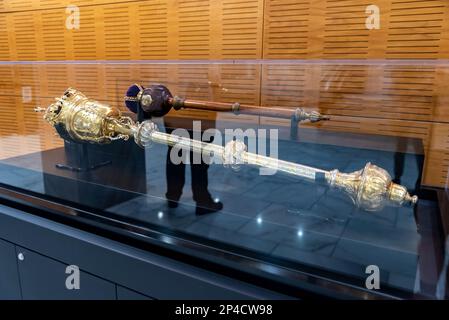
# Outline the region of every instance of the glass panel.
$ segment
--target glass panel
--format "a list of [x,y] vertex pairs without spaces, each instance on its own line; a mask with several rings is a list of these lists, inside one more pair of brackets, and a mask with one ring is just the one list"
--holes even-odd
[[[222,64],[171,63],[11,64],[0,64],[0,130],[0,184],[13,187],[84,208],[100,210],[101,214],[124,220],[241,255],[252,257],[276,266],[299,270],[315,270],[316,275],[344,281],[364,289],[367,266],[374,265],[380,269],[380,292],[397,291],[435,297],[437,281],[442,271],[441,244],[435,240],[439,229],[428,219],[439,218],[447,197],[447,174],[449,146],[447,140],[449,129],[444,112],[449,97],[439,81],[449,78],[449,66],[443,64],[365,63],[314,62],[308,63],[293,61],[258,64],[235,64],[231,62]],[[289,117],[272,117],[261,107],[258,114],[207,111],[195,109],[172,110],[163,118],[152,118],[161,132],[175,133],[184,127],[186,136],[200,141],[204,130],[215,128],[213,143],[222,146],[229,138],[225,129],[240,129],[246,133],[245,141],[250,152],[257,152],[271,157],[328,171],[336,169],[346,174],[361,170],[369,162],[387,171],[395,183],[405,186],[411,194],[420,196],[416,206],[386,206],[376,211],[367,211],[358,207],[347,193],[326,183],[323,172],[314,176],[319,182],[278,171],[267,174],[258,167],[242,164],[235,170],[217,163],[174,164],[169,159],[171,148],[157,142],[143,150],[132,139],[104,144],[82,144],[63,140],[34,108],[48,106],[69,87],[77,88],[88,97],[113,106],[135,119],[122,100],[128,88],[133,82],[148,86],[153,83],[162,83],[175,95],[185,99],[237,103],[243,111],[245,105],[279,106],[288,109],[293,117],[296,107],[329,115],[331,120],[295,122]],[[191,131],[195,125],[201,129]]]

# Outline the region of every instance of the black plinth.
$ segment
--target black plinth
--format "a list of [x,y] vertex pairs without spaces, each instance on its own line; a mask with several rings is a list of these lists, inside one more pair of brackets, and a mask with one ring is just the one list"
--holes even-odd
[[24,179],[18,179],[16,174],[10,180],[11,185],[44,194],[55,199],[79,203],[99,209],[104,209],[113,205],[132,199],[138,195],[146,192],[145,163],[145,157],[144,150],[140,148],[132,141],[117,141],[107,145],[81,144],[66,142],[64,147],[30,154],[9,159],[1,163],[0,170],[5,173],[20,170],[20,175]]

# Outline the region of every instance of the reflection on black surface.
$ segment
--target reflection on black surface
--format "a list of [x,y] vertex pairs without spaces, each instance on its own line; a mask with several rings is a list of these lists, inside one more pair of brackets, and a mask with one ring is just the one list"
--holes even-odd
[[[191,184],[193,200],[196,202],[195,214],[199,215],[211,213],[219,211],[223,208],[223,204],[219,201],[214,201],[208,189],[208,173],[209,165],[201,159],[201,163],[193,163],[194,156],[192,151],[190,154]],[[166,196],[169,208],[174,208],[178,207],[178,202],[181,197],[183,188],[185,183],[185,160],[178,164],[174,164],[171,160],[170,155],[173,151],[177,152],[172,147],[168,147],[166,163],[166,169],[167,189]],[[166,128],[166,132],[170,134],[175,130],[171,128]],[[188,130],[191,139],[193,138],[193,134],[191,130]],[[207,142],[213,142],[213,137]]]

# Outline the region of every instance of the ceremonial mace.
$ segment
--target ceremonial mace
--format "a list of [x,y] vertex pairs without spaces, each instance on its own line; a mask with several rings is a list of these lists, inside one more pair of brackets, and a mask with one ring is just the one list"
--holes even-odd
[[178,147],[182,149],[196,152],[208,156],[218,157],[225,165],[236,166],[240,164],[249,164],[272,169],[317,182],[321,182],[345,191],[351,198],[356,206],[365,210],[372,211],[380,210],[386,205],[400,205],[415,204],[418,200],[417,196],[411,196],[405,187],[392,182],[389,173],[381,168],[369,163],[361,170],[350,173],[341,173],[337,169],[328,171],[247,152],[245,143],[238,141],[231,141],[224,146],[208,143],[158,131],[157,127],[154,122],[147,120],[140,123],[135,122],[130,118],[122,115],[119,109],[110,106],[88,98],[84,94],[70,87],[57,101],[46,108],[36,108],[36,111],[44,112],[44,119],[52,125],[63,139],[81,143],[93,143],[104,144],[118,139],[128,140],[131,136],[139,146],[146,147],[153,142]]
[[172,95],[166,86],[158,84],[146,88],[138,84],[133,84],[128,89],[124,98],[126,105],[131,112],[138,113],[139,108],[149,116],[161,117],[167,114],[173,108],[174,110],[191,109],[224,112],[232,112],[237,115],[240,114],[255,115],[291,119],[297,122],[308,120],[311,122],[317,122],[323,120],[329,120],[328,116],[322,115],[316,111],[307,112],[301,108],[292,109],[277,107],[267,107],[242,104],[237,102],[229,103],[211,101],[187,99]]

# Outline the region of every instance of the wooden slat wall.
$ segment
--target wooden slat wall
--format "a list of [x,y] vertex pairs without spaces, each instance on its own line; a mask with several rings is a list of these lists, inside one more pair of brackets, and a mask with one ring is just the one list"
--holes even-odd
[[[445,0],[378,0],[374,2],[367,0],[265,0],[264,27],[264,58],[279,59],[287,58],[292,59],[305,58],[336,59],[449,59],[449,2]],[[377,5],[380,9],[380,29],[368,30],[365,26],[366,15],[366,7],[373,4]]]
[[[1,46],[1,60],[55,60],[78,59],[98,60],[107,59],[119,60],[138,59],[298,59],[349,59],[449,59],[449,2],[445,0],[377,0],[375,4],[380,8],[380,30],[368,30],[365,26],[366,15],[365,10],[373,1],[363,0],[218,0],[148,0],[144,1],[96,0],[58,1],[0,0],[0,44],[10,44]],[[65,29],[66,5],[77,5],[80,10],[80,30]]]
[[[313,126],[325,130],[348,131],[423,138],[427,155],[424,183],[441,187],[447,183],[449,162],[449,66],[414,62],[409,64],[386,63],[364,64],[358,61],[369,59],[392,61],[400,59],[432,60],[449,59],[449,0],[377,0],[381,15],[379,30],[367,30],[365,26],[366,8],[373,1],[357,0],[167,0],[126,1],[122,0],[0,0],[0,61],[71,60],[204,60],[205,64],[114,65],[74,64],[0,66],[0,148],[2,157],[28,151],[60,145],[60,141],[32,111],[35,104],[47,104],[52,97],[59,96],[69,83],[94,98],[120,105],[123,94],[130,82],[160,82],[168,85],[174,93],[192,98],[293,107],[304,105],[332,115],[332,121]],[[209,59],[283,59],[328,60],[324,63],[296,64],[206,64]],[[81,25],[79,30],[65,29],[66,8],[69,4],[80,7]],[[22,87],[30,87],[33,95],[32,102],[22,102]],[[179,116],[214,117],[212,113],[182,112]],[[262,118],[259,122],[287,125],[284,121]],[[332,63],[332,59],[353,59],[354,63]],[[240,116],[239,120],[254,121],[251,117]]]
[[[211,0],[192,0],[164,1],[160,0],[138,1],[42,1],[19,0],[15,1],[0,1],[0,43],[9,42],[8,50],[0,51],[1,60],[63,60],[72,59],[79,60],[182,59],[259,59],[262,54],[263,1],[257,0],[248,1],[234,0],[215,1]],[[80,10],[80,27],[77,31],[65,29],[66,8],[69,4],[78,6]]]

